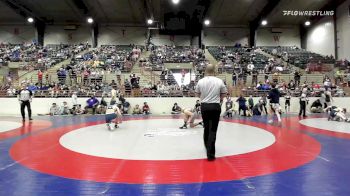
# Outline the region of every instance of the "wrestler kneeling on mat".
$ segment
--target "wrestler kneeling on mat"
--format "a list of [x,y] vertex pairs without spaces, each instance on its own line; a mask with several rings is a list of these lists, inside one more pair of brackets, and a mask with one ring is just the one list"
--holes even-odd
[[337,121],[339,121],[350,122],[350,119],[346,117],[346,109],[344,108],[340,108],[336,106],[329,106],[323,110],[326,112],[328,112],[328,120]]
[[196,119],[197,113],[196,114],[195,109],[187,108],[183,109],[181,109],[181,111],[184,115],[184,125],[179,129],[187,129],[187,125],[188,121],[190,123],[190,127],[193,128],[197,126],[198,125],[202,125],[203,127],[203,123],[202,121],[197,123],[194,123],[195,117]]
[[[109,105],[107,108],[105,117],[108,130],[111,130],[115,128],[118,128],[118,123],[120,124],[122,121],[122,115],[120,110],[116,103],[113,105]],[[114,127],[112,124],[114,121]]]

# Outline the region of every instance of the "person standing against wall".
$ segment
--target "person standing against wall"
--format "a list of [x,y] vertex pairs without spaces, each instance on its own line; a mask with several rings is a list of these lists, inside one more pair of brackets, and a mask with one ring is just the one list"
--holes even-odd
[[25,121],[25,107],[27,107],[28,114],[29,118],[29,120],[32,120],[31,115],[32,111],[31,110],[31,104],[30,104],[32,100],[32,91],[31,91],[27,89],[27,85],[23,84],[21,89],[18,93],[18,99],[20,103],[21,109],[22,121]]
[[215,76],[217,71],[216,70],[216,66],[208,64],[206,68],[206,72],[205,77],[199,80],[195,90],[197,96],[200,97],[201,103],[201,109],[202,117],[204,125],[204,144],[206,148],[208,161],[212,161],[215,160],[215,146],[217,129],[220,118],[221,110],[221,104],[223,99],[227,93],[227,89],[223,81]]

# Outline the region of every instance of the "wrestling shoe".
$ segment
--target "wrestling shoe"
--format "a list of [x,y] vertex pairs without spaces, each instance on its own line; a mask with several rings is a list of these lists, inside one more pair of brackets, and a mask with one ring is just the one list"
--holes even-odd
[[119,127],[116,123],[114,126],[115,128],[119,128]]
[[111,131],[111,127],[109,123],[106,124],[108,130]]
[[187,126],[183,125],[185,126],[180,127],[180,129],[187,129]]
[[199,122],[198,124],[204,127],[204,126],[203,122]]

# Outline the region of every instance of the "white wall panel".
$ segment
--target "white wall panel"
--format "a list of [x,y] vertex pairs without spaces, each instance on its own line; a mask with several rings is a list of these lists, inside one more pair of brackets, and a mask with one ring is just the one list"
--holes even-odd
[[147,33],[147,28],[141,27],[122,27],[109,26],[105,27],[100,27],[98,40],[98,44],[101,45],[127,45],[131,44],[140,45],[145,45],[146,41]]
[[275,28],[259,28],[257,31],[256,42],[256,46],[295,46],[300,47],[301,43],[299,28],[297,27],[291,27],[289,28],[279,28],[277,29],[281,32],[276,33],[271,30]]
[[205,30],[204,28],[203,39],[203,43],[207,46],[232,46],[236,44],[237,43],[241,44],[242,46],[247,45],[248,45],[249,29],[247,28],[206,28]]
[[87,43],[91,44],[91,27],[89,26],[80,26],[75,30],[64,30],[64,26],[46,26],[44,40],[44,45],[53,44],[72,44]]
[[316,25],[312,26],[307,33],[307,50],[324,55],[335,55],[334,31],[334,25],[332,17],[325,17],[316,24]]
[[11,43],[16,44],[27,43],[31,43],[35,38],[35,31],[36,31],[34,27],[29,25],[13,25],[9,26],[0,26],[0,43]]
[[345,2],[337,8],[337,29],[338,35],[337,33],[338,39],[338,58],[341,59],[346,59],[350,60],[350,15],[349,11],[350,7],[350,0],[348,0]]

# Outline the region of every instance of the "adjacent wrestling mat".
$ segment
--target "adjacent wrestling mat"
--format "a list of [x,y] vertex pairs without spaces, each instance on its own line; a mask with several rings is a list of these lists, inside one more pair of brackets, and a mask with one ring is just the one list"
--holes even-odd
[[199,126],[195,128],[179,129],[184,121],[178,116],[148,116],[126,117],[120,127],[112,131],[108,131],[103,116],[75,116],[73,117],[37,117],[31,122],[20,123],[20,118],[0,117],[0,195],[211,195],[330,195],[350,195],[350,155],[350,123],[328,121],[324,116],[314,116],[303,119],[294,116],[284,117],[281,124],[268,124],[266,117],[222,119],[219,125],[216,146],[216,161],[207,162],[203,139],[203,128]]

